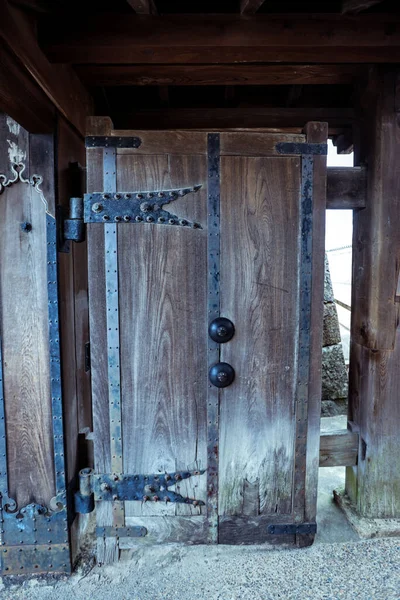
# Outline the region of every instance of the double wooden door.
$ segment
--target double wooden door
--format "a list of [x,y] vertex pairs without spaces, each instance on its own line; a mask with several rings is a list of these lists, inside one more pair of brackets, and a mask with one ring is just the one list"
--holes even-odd
[[[85,218],[88,224],[90,324],[97,517],[99,560],[133,544],[171,541],[194,543],[309,543],[313,540],[318,467],[320,378],[323,284],[326,127],[322,124],[310,122],[304,135],[287,135],[258,132],[111,132],[111,139],[95,138],[88,150],[88,193],[85,198]],[[234,336],[223,344],[210,338],[209,324],[220,316],[230,320],[234,327]],[[218,377],[211,382],[209,369],[221,364]]]

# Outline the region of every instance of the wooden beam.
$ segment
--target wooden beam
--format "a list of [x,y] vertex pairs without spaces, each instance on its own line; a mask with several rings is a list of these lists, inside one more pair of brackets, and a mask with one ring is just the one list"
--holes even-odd
[[358,13],[367,9],[377,4],[379,4],[384,0],[343,0],[342,9],[342,14],[353,13]]
[[327,209],[360,209],[365,208],[366,204],[367,186],[367,171],[365,167],[329,167],[327,171]]
[[360,65],[242,65],[237,65],[77,65],[76,70],[82,81],[89,85],[96,86],[128,86],[132,85],[147,86],[184,85],[182,86],[217,85],[288,85],[351,84],[361,71]]
[[330,134],[352,127],[355,117],[353,109],[345,108],[323,108],[317,107],[303,108],[259,107],[249,106],[236,108],[191,108],[159,109],[139,109],[134,113],[125,114],[118,110],[112,116],[118,129],[201,129],[274,128],[279,131],[296,128],[301,130],[310,117],[329,123]]
[[240,9],[241,14],[246,15],[251,15],[256,13],[263,4],[265,0],[241,0]]
[[98,14],[86,20],[62,20],[50,17],[43,20],[41,42],[50,60],[54,62],[81,64],[210,64],[259,63],[357,63],[398,62],[400,46],[400,15],[362,15],[356,18],[337,15],[261,15],[246,18],[236,15],[171,15],[155,16],[128,14]]
[[11,0],[11,3],[21,7],[32,12],[41,13],[48,13],[53,11],[60,7],[60,2],[52,0]]
[[354,433],[347,430],[340,430],[327,433],[322,433],[320,439],[320,448],[319,467],[352,466],[357,465],[359,441],[359,437],[358,433]]
[[86,116],[92,112],[92,103],[89,95],[71,68],[65,65],[56,67],[50,64],[37,43],[31,22],[27,21],[24,14],[16,8],[10,6],[6,0],[0,0],[0,36],[8,47],[18,58],[26,69],[51,101],[72,125],[82,134],[84,133]]
[[157,14],[157,10],[155,5],[152,0],[127,0],[128,3],[134,11],[138,14]]
[[372,68],[366,84],[358,92],[361,122],[359,147],[355,147],[356,155],[364,163],[368,164],[367,203],[365,210],[355,212],[353,223],[353,254],[351,347],[349,381],[349,411],[351,420],[358,425],[360,432],[360,450],[358,468],[347,470],[346,489],[361,516],[375,518],[400,518],[400,405],[399,400],[400,378],[400,349],[399,304],[396,300],[400,268],[400,145],[400,114],[396,97],[400,75],[399,68]]
[[11,117],[25,129],[32,133],[50,133],[54,130],[55,118],[55,111],[53,106],[43,91],[39,88],[16,58],[5,46],[0,38],[0,112],[4,112]]

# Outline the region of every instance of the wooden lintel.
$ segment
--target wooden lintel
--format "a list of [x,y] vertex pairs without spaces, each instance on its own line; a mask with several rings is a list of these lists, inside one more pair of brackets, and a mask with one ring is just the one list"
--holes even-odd
[[0,36],[8,48],[19,60],[46,95],[60,112],[80,133],[84,134],[86,116],[92,112],[92,104],[90,96],[79,80],[73,69],[66,65],[56,67],[50,64],[37,43],[32,24],[20,10],[9,5],[6,0],[0,0]]
[[0,111],[5,113],[15,120],[18,124],[31,133],[51,133],[54,129],[55,120],[54,115],[55,111],[53,106],[42,90],[36,84],[13,54],[7,49],[0,38]]
[[289,15],[264,14],[245,17],[238,15],[137,15],[133,14],[98,14],[87,20],[45,18],[42,23],[40,41],[50,60],[54,62],[81,64],[230,64],[251,62],[276,63],[375,63],[382,62],[397,63],[400,49],[400,14],[351,16],[333,15]]
[[241,14],[248,15],[250,15],[255,14],[264,3],[265,0],[241,0],[240,9]]
[[367,184],[367,171],[365,167],[329,167],[327,170],[327,209],[360,209],[366,207]]
[[311,107],[307,108],[246,106],[248,107],[222,108],[187,108],[157,109],[139,109],[135,112],[127,114],[116,111],[112,116],[118,129],[213,129],[250,128],[272,128],[278,131],[296,128],[301,132],[305,123],[313,118],[320,121],[328,122],[330,135],[337,129],[342,130],[350,129],[355,121],[354,109],[348,108]]
[[179,85],[183,86],[202,85],[282,85],[351,84],[360,73],[360,65],[239,65],[88,65],[79,65],[75,68],[82,81],[89,85],[98,86],[128,86],[132,85],[147,86],[160,86]]
[[320,439],[320,456],[319,463],[320,467],[349,466],[357,466],[359,441],[359,434],[351,432],[347,430],[340,430],[334,432],[326,433],[322,433]]
[[379,4],[384,0],[343,0],[342,7],[342,14],[351,13],[358,13],[367,9],[375,5]]

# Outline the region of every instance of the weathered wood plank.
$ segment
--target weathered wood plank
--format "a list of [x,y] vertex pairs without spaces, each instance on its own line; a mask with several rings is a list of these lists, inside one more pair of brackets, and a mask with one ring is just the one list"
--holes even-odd
[[282,156],[276,149],[277,143],[284,142],[302,143],[305,142],[305,135],[287,134],[282,133],[276,134],[270,134],[250,132],[238,132],[236,133],[224,133],[221,139],[221,156]]
[[121,549],[128,549],[137,547],[141,545],[164,543],[207,544],[207,538],[208,529],[205,516],[167,516],[149,517],[143,516],[141,517],[127,517],[126,522],[127,526],[141,526],[147,529],[147,535],[141,538],[120,538],[119,545]]
[[128,154],[142,154],[146,155],[155,154],[182,155],[183,151],[186,154],[206,154],[206,133],[189,131],[172,131],[158,132],[138,130],[137,131],[127,130],[112,130],[112,136],[138,136],[142,142],[139,148],[131,149],[118,149],[117,153],[121,155]]
[[75,18],[71,24],[50,19],[42,30],[41,42],[51,61],[78,64],[192,64],[230,64],[247,62],[280,63],[357,63],[398,62],[397,50],[400,45],[400,33],[395,26],[398,22],[399,15],[363,15],[357,18],[338,15],[297,15],[291,18],[286,15],[256,15],[245,19],[238,15],[175,15],[151,16],[103,14],[78,23]]
[[[124,325],[121,331],[121,362],[124,452],[124,472],[156,473],[181,469],[201,469],[206,467],[206,402],[204,382],[206,378],[206,231],[171,227],[121,225],[119,229],[120,317]],[[206,159],[202,155],[183,156],[118,154],[117,180],[118,190],[137,189],[153,190],[204,183],[206,179]],[[193,196],[174,202],[170,210],[191,220],[197,220],[205,226],[206,220],[206,192],[205,188]],[[131,502],[126,504],[126,516],[183,513],[188,511],[186,506]],[[205,475],[188,479],[178,486],[182,494],[206,500]],[[200,509],[194,508],[194,514],[199,514]],[[136,249],[133,257],[131,247]]]
[[359,441],[359,437],[358,433],[353,433],[347,430],[331,432],[322,434],[320,438],[320,443],[319,466],[322,467],[345,466],[353,466],[357,465]]
[[353,109],[332,107],[332,108],[321,107],[299,108],[249,106],[243,107],[209,108],[205,109],[199,108],[140,109],[132,113],[119,113],[114,115],[117,128],[149,130],[190,129],[223,130],[233,128],[237,129],[256,128],[273,128],[277,132],[295,128],[297,133],[301,133],[306,123],[313,118],[329,123],[329,133],[348,131],[356,120]]
[[292,523],[294,518],[290,515],[274,515],[262,516],[243,517],[237,516],[221,516],[219,522],[219,543],[223,544],[244,545],[258,544],[277,545],[295,545],[295,535],[274,535],[268,534],[267,529],[268,525],[275,523]]
[[329,167],[327,170],[327,209],[358,209],[366,207],[367,184],[367,169],[364,167]]
[[[8,470],[10,496],[15,498],[21,507],[33,501],[47,505],[55,492],[51,407],[47,277],[47,239],[45,207],[38,194],[32,187],[21,182],[3,190],[0,203],[0,295],[4,393],[7,430]],[[35,172],[45,177],[48,191],[54,183],[54,177],[49,183],[48,178],[53,166],[44,152],[31,155],[28,133],[3,114],[0,126],[1,152],[0,171],[10,177],[10,160],[23,162],[27,166],[25,175]],[[31,223],[32,231],[23,231],[20,225],[25,222]]]
[[9,5],[6,0],[0,0],[0,36],[11,50],[18,58],[33,78],[51,101],[66,118],[81,134],[84,132],[86,116],[92,112],[92,100],[73,70],[66,65],[55,67],[51,65],[37,43],[33,26],[24,13],[17,8]]
[[360,67],[356,65],[242,65],[237,65],[92,65],[83,65],[77,66],[76,70],[82,81],[89,85],[104,86],[125,86],[129,85],[154,86],[181,85],[185,86],[200,85],[308,85],[331,84],[351,84],[355,77],[360,74]]
[[395,110],[396,72],[380,73],[371,74],[368,88],[361,91],[362,113],[362,162],[368,164],[367,206],[365,210],[356,212],[354,216],[353,255],[353,305],[355,309],[352,321],[352,339],[357,343],[373,350],[393,350],[399,318],[399,304],[395,301],[397,285],[400,269],[400,230],[397,224],[400,219],[400,205],[395,199],[400,196],[400,127],[398,114]]
[[[296,382],[295,358],[298,335],[297,294],[298,285],[300,157],[265,158],[265,147],[274,145],[274,136],[250,136],[254,142],[243,143],[243,134],[221,134],[221,148],[233,143],[232,136],[236,136],[237,152],[242,147],[242,156],[221,156],[221,313],[236,325],[235,337],[228,343],[221,346],[221,361],[235,366],[236,378],[232,385],[221,390],[220,415],[219,515],[242,515],[246,482],[257,485],[257,495],[252,490],[253,514],[291,514],[294,455],[294,426],[293,417]],[[246,502],[248,513],[250,497],[247,493]]]

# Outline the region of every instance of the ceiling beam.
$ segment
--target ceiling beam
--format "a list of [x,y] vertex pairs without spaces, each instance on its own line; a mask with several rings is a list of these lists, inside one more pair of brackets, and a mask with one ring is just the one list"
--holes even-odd
[[86,20],[70,21],[65,19],[45,18],[41,30],[41,43],[51,61],[55,62],[81,64],[89,63],[116,64],[196,64],[278,63],[359,63],[398,62],[400,47],[400,15],[361,15],[357,17],[344,17],[340,15],[258,15],[244,18],[238,15],[180,15],[148,16],[114,14],[93,16]]
[[52,0],[10,0],[11,3],[19,6],[24,9],[34,12],[39,13],[48,13],[53,11],[60,7],[60,2]]
[[343,0],[342,7],[342,14],[352,13],[356,14],[384,1],[382,0]]
[[265,0],[241,0],[240,9],[241,14],[244,15],[251,15],[256,13],[262,5],[263,4]]
[[356,121],[353,109],[345,108],[330,108],[310,107],[304,108],[258,107],[250,106],[235,108],[183,108],[161,109],[137,109],[134,113],[126,114],[117,109],[114,113],[111,106],[111,117],[117,129],[147,129],[151,130],[184,129],[218,129],[223,128],[234,129],[241,128],[296,129],[301,131],[307,121],[325,121],[329,123],[330,133],[335,134],[351,128]]
[[0,0],[0,37],[8,48],[19,60],[27,71],[59,111],[80,133],[84,135],[86,116],[92,113],[92,102],[88,93],[78,78],[73,69],[66,65],[60,66],[51,65],[37,43],[31,21],[18,9],[10,6],[6,0]]
[[128,3],[134,11],[138,14],[144,15],[157,14],[157,10],[153,0],[127,0]]
[[237,65],[79,65],[75,68],[82,81],[91,86],[127,86],[131,85],[148,86],[160,86],[179,85],[183,86],[202,85],[284,85],[331,84],[351,84],[363,68],[358,65],[242,65]]
[[6,47],[3,41],[0,39],[0,112],[3,112],[10,116],[29,132],[42,134],[50,133],[54,130],[55,120],[55,111],[54,107],[44,93],[33,80],[19,61]]

